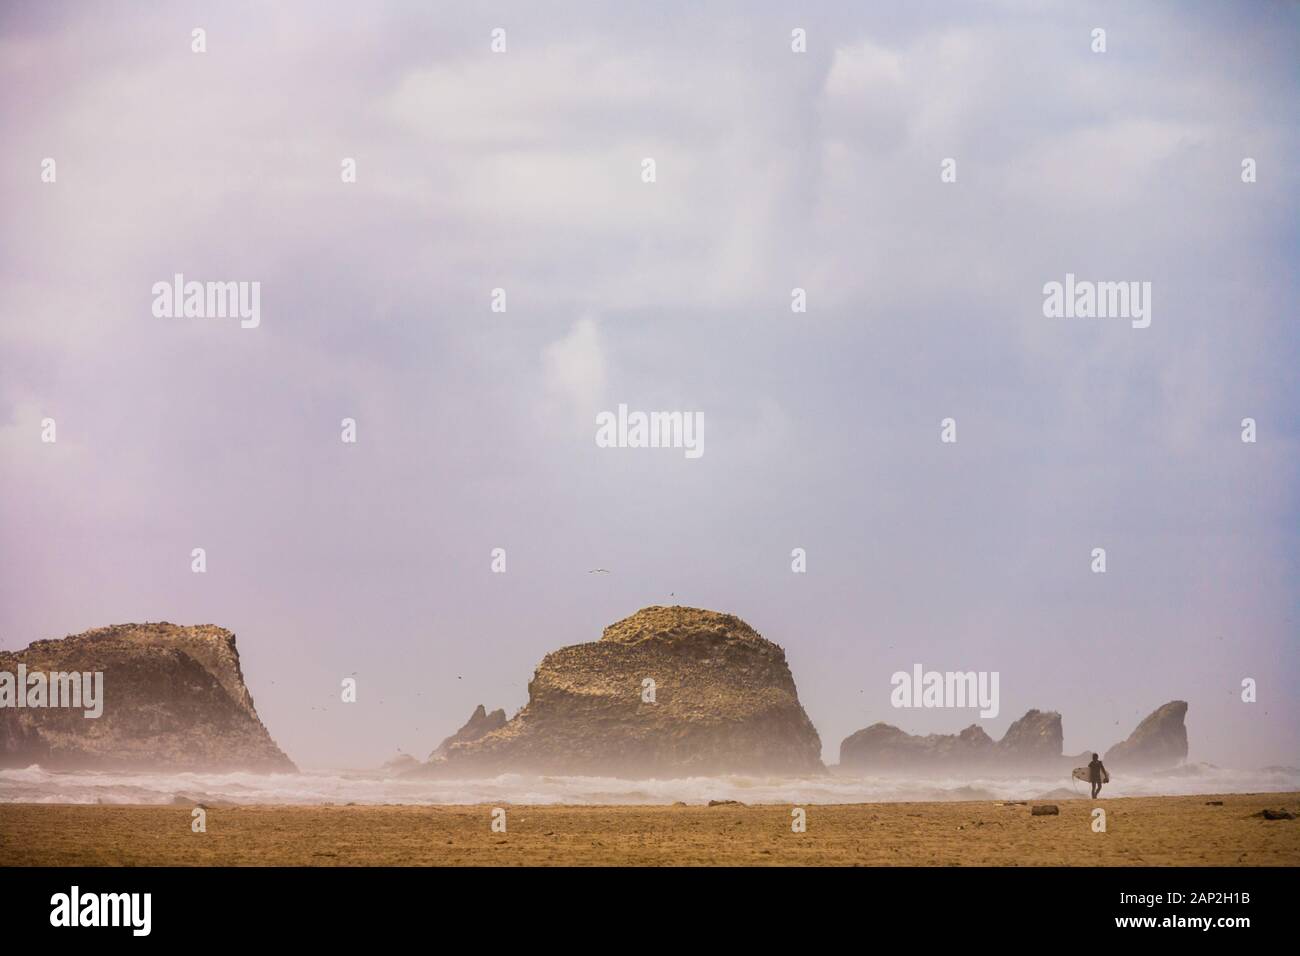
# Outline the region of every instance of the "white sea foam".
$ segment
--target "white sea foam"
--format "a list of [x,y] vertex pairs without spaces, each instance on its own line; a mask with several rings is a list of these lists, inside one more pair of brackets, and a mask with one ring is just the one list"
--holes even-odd
[[[326,804],[572,804],[576,805],[701,803],[725,798],[752,804],[824,804],[869,802],[1033,799],[1063,789],[1087,798],[1088,788],[1066,775],[1010,778],[822,775],[809,777],[737,775],[641,780],[586,776],[539,776],[512,774],[477,780],[412,779],[393,776],[380,771],[313,770],[295,774],[205,773],[57,772],[36,767],[0,770],[0,803],[150,804],[165,805],[180,801],[215,803],[309,805]],[[1179,770],[1128,776],[1118,773],[1104,791],[1106,797],[1197,794],[1300,791],[1300,768],[1235,771],[1195,763]]]

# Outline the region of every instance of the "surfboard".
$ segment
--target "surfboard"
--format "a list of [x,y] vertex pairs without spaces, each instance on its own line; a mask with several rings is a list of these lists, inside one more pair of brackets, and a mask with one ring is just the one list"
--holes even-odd
[[[1075,768],[1072,772],[1072,777],[1085,782],[1090,782],[1089,771],[1087,767]],[[1102,773],[1102,783],[1107,784],[1111,781],[1108,773],[1103,766]]]

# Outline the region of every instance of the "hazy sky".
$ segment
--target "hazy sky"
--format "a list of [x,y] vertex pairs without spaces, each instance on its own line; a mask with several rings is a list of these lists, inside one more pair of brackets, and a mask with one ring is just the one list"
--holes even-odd
[[[540,657],[650,603],[681,603],[734,612],[783,647],[830,761],[847,733],[881,719],[915,732],[959,731],[977,712],[891,709],[889,675],[912,667],[1000,671],[1001,715],[982,723],[995,738],[1030,706],[1063,712],[1067,752],[1109,747],[1162,701],[1187,698],[1192,758],[1232,766],[1300,762],[1300,450],[1297,306],[1300,7],[1113,3],[867,4],[385,4],[4,4],[0,30],[0,647],[130,620],[220,624],[237,632],[246,677],[271,734],[301,766],[372,765],[402,749],[423,757],[480,703],[515,712]],[[595,414],[618,405],[704,412],[706,453],[595,447]],[[1152,282],[1152,321],[1044,318],[1042,286],[1070,272],[1087,279]],[[151,285],[179,272],[192,279],[261,282],[261,322],[153,317]],[[339,680],[355,671],[361,701],[339,704]],[[358,420],[357,444],[340,442],[341,418]],[[1090,572],[1092,548],[1107,548],[1107,574]],[[1258,680],[1258,703],[1240,702],[1242,678]],[[190,572],[193,547],[207,549],[208,573]],[[794,286],[807,289],[808,313],[790,312]],[[790,572],[793,547],[807,549],[807,574]],[[957,444],[939,442],[943,418],[957,420]],[[792,28],[807,30],[807,54],[790,52]],[[1241,442],[1242,418],[1257,419],[1258,443]],[[494,547],[507,549],[507,573],[489,571]],[[1241,182],[1242,158],[1257,160],[1258,182]],[[190,52],[193,28],[207,30],[207,53]],[[357,183],[340,181],[343,158],[356,158]],[[495,287],[507,289],[507,313],[488,308]],[[957,160],[957,183],[939,181],[945,157]],[[494,27],[506,29],[507,53],[490,52]],[[1091,52],[1093,27],[1107,30],[1107,52]],[[655,158],[657,182],[641,182],[642,158]],[[45,417],[57,421],[57,443],[40,441]],[[57,160],[57,182],[40,181],[45,157]]]

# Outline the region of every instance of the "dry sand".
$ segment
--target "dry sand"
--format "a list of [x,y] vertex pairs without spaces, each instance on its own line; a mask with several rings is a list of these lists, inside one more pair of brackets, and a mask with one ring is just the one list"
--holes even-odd
[[[1058,816],[1031,816],[1030,804],[1004,805],[990,801],[806,806],[807,832],[791,832],[791,806],[507,806],[507,833],[491,831],[491,806],[252,806],[207,808],[207,833],[192,833],[190,807],[43,805],[0,805],[0,865],[1028,865],[1300,865],[1300,793],[1271,794],[1056,801]],[[1257,814],[1264,808],[1287,809],[1299,818],[1267,821]],[[1092,832],[1092,807],[1106,808],[1107,833]]]

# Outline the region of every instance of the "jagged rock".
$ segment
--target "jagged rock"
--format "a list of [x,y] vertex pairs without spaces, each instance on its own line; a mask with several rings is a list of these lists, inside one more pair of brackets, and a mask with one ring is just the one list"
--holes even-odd
[[103,672],[103,715],[87,718],[82,708],[0,708],[0,766],[24,766],[35,763],[50,769],[132,769],[296,771],[294,765],[276,745],[259,718],[242,675],[234,634],[211,624],[188,627],[164,623],[114,625],[59,639],[37,641],[18,652],[0,652],[0,670],[16,675],[22,663],[29,673]]
[[1000,760],[1006,764],[1033,765],[1059,761],[1062,754],[1063,742],[1062,718],[1058,712],[1047,712],[1031,709],[1020,719],[1012,723],[997,745]]
[[847,768],[862,769],[904,769],[942,764],[949,766],[977,766],[988,762],[994,754],[997,746],[981,727],[972,725],[956,735],[931,734],[923,737],[911,735],[892,725],[879,722],[851,735],[842,742],[840,750],[840,765]]
[[474,742],[489,733],[504,727],[508,721],[505,712],[502,708],[488,713],[481,703],[475,709],[466,723],[454,734],[444,739],[428,758],[433,759],[446,756],[454,744]]
[[1174,766],[1186,758],[1188,751],[1188,742],[1185,720],[1188,705],[1185,701],[1175,700],[1163,705],[1144,719],[1127,739],[1109,749],[1103,759],[1108,768],[1117,767],[1146,770],[1162,769]]
[[606,628],[599,641],[566,647],[546,655],[529,683],[529,703],[504,726],[471,741],[454,742],[422,768],[422,773],[488,775],[508,771],[604,774],[638,778],[734,772],[822,772],[819,736],[803,710],[782,648],[763,638],[736,616],[696,608],[655,606],[644,609]]
[[840,750],[840,767],[854,770],[963,768],[1016,767],[1042,763],[1050,759],[1060,763],[1062,730],[1060,714],[1031,710],[1013,724],[996,744],[980,726],[972,725],[957,735],[932,734],[923,737],[911,735],[892,725],[878,723],[852,734],[842,742]]
[[[987,771],[1010,770],[1035,770],[1053,773],[1089,763],[1091,750],[1072,757],[1062,757],[1063,727],[1060,713],[1031,710],[1011,725],[1001,739],[995,743],[975,724],[956,735],[912,736],[894,726],[878,722],[849,736],[840,745],[840,766],[847,770],[945,770],[949,768],[976,768]],[[1111,748],[1103,758],[1109,770],[1112,764],[1127,769],[1157,770],[1178,763],[1187,755],[1187,736],[1183,721],[1188,704],[1173,700],[1147,717],[1126,741]]]

